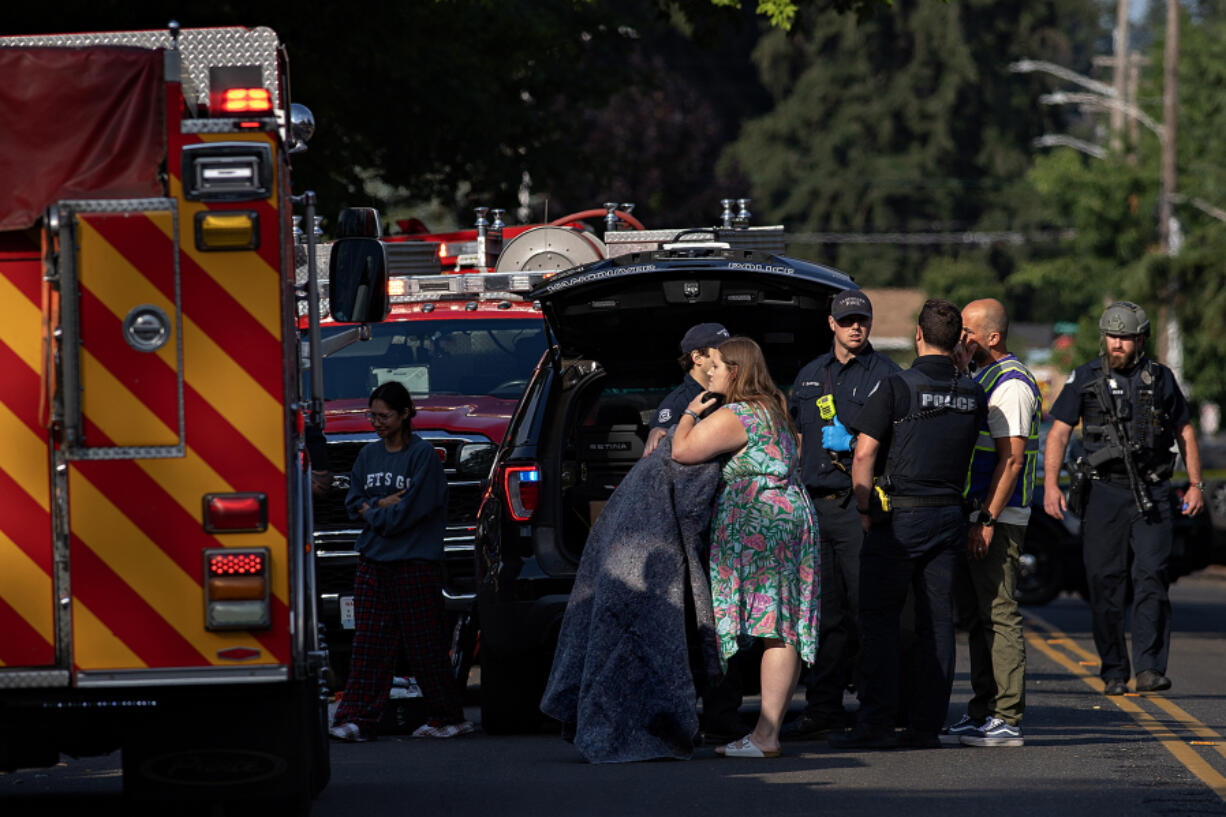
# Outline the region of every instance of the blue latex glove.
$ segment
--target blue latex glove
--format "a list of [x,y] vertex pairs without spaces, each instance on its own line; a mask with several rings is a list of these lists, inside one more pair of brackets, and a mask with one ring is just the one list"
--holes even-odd
[[822,431],[822,438],[823,448],[832,451],[846,452],[851,450],[852,435],[842,423],[840,419],[836,416],[832,425],[824,427]]

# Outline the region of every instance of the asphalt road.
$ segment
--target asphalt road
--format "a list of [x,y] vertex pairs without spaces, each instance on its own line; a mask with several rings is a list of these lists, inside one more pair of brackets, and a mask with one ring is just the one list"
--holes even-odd
[[[444,742],[393,737],[366,744],[333,746],[333,781],[316,803],[315,815],[378,817],[385,815],[690,815],[867,815],[905,813],[909,817],[971,813],[1024,816],[1081,814],[1120,817],[1164,815],[1226,815],[1226,570],[1183,578],[1172,588],[1176,627],[1169,673],[1175,685],[1168,693],[1110,699],[1101,696],[1086,604],[1068,596],[1042,608],[1026,609],[1028,646],[1026,746],[1019,749],[946,748],[925,751],[835,752],[819,741],[787,744],[782,759],[726,760],[703,748],[693,760],[595,766],[583,762],[572,747],[551,734],[512,737],[474,736]],[[53,769],[0,775],[0,816],[121,813],[118,755],[69,762]],[[957,717],[969,693],[964,637],[960,646],[951,717]]]

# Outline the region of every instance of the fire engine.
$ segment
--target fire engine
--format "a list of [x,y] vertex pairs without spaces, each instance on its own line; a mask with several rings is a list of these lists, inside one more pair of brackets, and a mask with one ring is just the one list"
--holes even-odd
[[244,800],[274,798],[303,813],[329,776],[323,649],[316,624],[309,485],[302,428],[312,410],[300,384],[297,306],[308,294],[296,286],[291,214],[297,202],[313,217],[313,195],[291,195],[290,159],[314,128],[308,111],[288,100],[287,62],[275,32],[266,28],[181,29],[172,23],[166,30],[0,38],[0,73],[18,94],[0,93],[0,291],[0,677],[0,771],[55,764],[61,753],[77,756],[122,751],[125,791],[139,797]]

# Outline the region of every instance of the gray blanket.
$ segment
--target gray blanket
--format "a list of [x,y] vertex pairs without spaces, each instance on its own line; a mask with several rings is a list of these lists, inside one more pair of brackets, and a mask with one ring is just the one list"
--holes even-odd
[[[638,462],[613,493],[589,534],[562,625],[550,677],[540,709],[574,731],[574,744],[591,763],[636,761],[662,757],[689,758],[698,726],[695,673],[700,684],[717,682],[720,669],[709,583],[701,554],[706,547],[704,537],[720,475],[717,462],[685,467],[671,459],[671,433],[650,456]],[[687,608],[695,624],[687,640]]]

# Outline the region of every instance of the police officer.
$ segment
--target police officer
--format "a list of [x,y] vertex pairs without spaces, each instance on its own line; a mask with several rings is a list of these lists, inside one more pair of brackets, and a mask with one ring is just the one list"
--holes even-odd
[[1044,509],[1059,520],[1068,506],[1057,479],[1072,429],[1081,420],[1085,452],[1078,469],[1090,477],[1090,488],[1083,515],[1083,555],[1090,592],[1094,640],[1100,657],[1105,695],[1127,694],[1130,667],[1125,638],[1125,609],[1131,551],[1133,665],[1137,692],[1165,690],[1172,685],[1166,675],[1170,635],[1170,604],[1168,596],[1168,569],[1172,540],[1172,504],[1170,478],[1176,464],[1172,448],[1177,443],[1192,485],[1185,494],[1182,514],[1192,516],[1204,508],[1203,486],[1198,446],[1187,403],[1171,371],[1143,354],[1151,326],[1143,310],[1133,302],[1119,301],[1106,308],[1099,322],[1103,356],[1080,366],[1070,375],[1050,412],[1054,422],[1045,447]]
[[699,394],[707,390],[709,382],[710,350],[729,338],[729,331],[719,323],[703,323],[691,327],[684,335],[680,345],[681,350],[680,365],[685,375],[683,382],[660,403],[651,424],[643,456],[649,455],[666,435],[667,429],[678,422],[689,403]]
[[[842,749],[939,748],[939,733],[946,716],[954,673],[953,582],[958,549],[965,543],[967,522],[962,497],[971,453],[987,413],[984,389],[956,368],[952,355],[963,331],[960,311],[948,301],[931,299],[921,309],[915,338],[917,357],[909,369],[888,377],[868,398],[853,428],[859,433],[853,458],[852,477],[855,504],[866,536],[862,547],[860,571],[861,677],[859,692],[861,705],[856,726],[850,732],[830,735],[830,745]],[[915,594],[915,627],[920,646],[914,687],[907,703],[909,729],[900,738],[893,731],[899,703],[900,666],[899,649],[900,616],[909,587]]]
[[842,693],[854,676],[856,646],[859,636],[856,620],[859,603],[859,563],[863,531],[851,495],[851,463],[855,438],[846,428],[854,427],[865,401],[883,379],[901,370],[897,364],[874,350],[869,340],[872,323],[872,303],[860,290],[846,290],[833,297],[828,323],[833,337],[831,350],[805,365],[798,374],[789,399],[789,410],[801,436],[802,475],[819,518],[822,574],[821,627],[817,656],[805,679],[807,706],[801,715],[783,726],[781,737],[786,740],[819,737],[846,727]]

